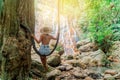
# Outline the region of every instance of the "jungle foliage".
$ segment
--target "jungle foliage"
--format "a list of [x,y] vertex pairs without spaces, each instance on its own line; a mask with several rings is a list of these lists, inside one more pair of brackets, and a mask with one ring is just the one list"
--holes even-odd
[[80,20],[79,23],[81,27],[82,25],[82,28],[85,33],[87,32],[88,36],[90,37],[92,41],[96,43],[101,50],[103,50],[106,55],[104,56],[103,61],[106,67],[107,66],[110,64],[110,61],[106,59],[111,55],[109,51],[109,50],[113,44],[114,41],[119,41],[120,39],[120,4],[120,0],[85,0],[87,4],[86,4],[84,13],[86,13],[86,14],[81,22]]
[[112,41],[119,40],[120,40],[119,33],[120,35],[120,10],[119,6],[120,8],[120,4],[119,2],[120,0],[84,0],[87,2],[85,3],[89,3],[86,6],[86,11],[87,15],[86,18],[86,22],[82,25],[84,26],[87,22],[87,31],[91,34],[89,35],[91,39],[91,40],[95,42],[99,47],[100,48],[106,53],[108,52],[110,47],[111,47],[112,43]]

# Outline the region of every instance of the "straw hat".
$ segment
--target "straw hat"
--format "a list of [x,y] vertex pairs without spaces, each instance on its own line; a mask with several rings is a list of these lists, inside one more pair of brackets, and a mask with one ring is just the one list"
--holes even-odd
[[52,32],[52,29],[49,27],[42,27],[40,30],[40,32],[44,34],[48,34]]

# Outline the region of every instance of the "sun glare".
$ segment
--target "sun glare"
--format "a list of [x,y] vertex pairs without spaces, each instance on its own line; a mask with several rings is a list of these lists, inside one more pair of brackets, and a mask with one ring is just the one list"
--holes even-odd
[[[52,36],[53,35],[55,36],[57,32],[58,26],[57,28],[58,24],[58,18],[60,18],[60,30],[61,28],[60,37],[60,43],[63,44],[64,50],[66,51],[65,53],[73,54],[74,52],[75,45],[79,38],[77,34],[77,20],[80,14],[81,14],[85,11],[83,11],[85,4],[84,0],[82,0],[80,3],[79,0],[36,0],[35,7],[35,18],[36,16],[35,21],[36,19],[35,35],[36,35],[38,39],[40,35],[40,28],[44,26],[48,26],[53,28]],[[58,11],[60,15],[58,17]],[[58,6],[59,3],[59,8]]]

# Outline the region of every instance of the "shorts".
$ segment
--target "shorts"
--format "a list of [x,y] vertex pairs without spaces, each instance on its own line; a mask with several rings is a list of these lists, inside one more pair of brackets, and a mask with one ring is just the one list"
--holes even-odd
[[50,52],[50,50],[49,45],[41,45],[39,51],[41,54],[41,55],[45,55],[45,56],[49,54]]

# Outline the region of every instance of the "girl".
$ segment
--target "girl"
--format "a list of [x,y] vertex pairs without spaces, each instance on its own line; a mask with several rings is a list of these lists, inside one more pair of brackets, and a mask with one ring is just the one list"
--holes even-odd
[[47,66],[46,65],[46,54],[47,56],[50,52],[50,50],[49,46],[50,40],[53,40],[51,39],[56,40],[58,39],[49,34],[49,33],[53,32],[52,31],[50,27],[42,27],[40,30],[41,34],[39,40],[32,34],[32,36],[35,40],[37,43],[42,43],[40,47],[39,52],[43,55],[45,56],[40,56],[41,61],[46,71],[48,70]]

